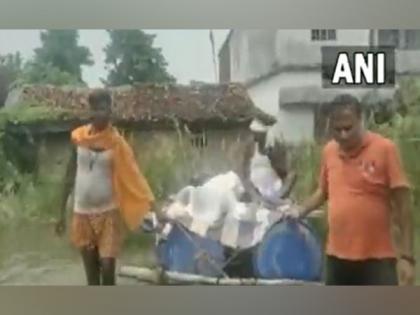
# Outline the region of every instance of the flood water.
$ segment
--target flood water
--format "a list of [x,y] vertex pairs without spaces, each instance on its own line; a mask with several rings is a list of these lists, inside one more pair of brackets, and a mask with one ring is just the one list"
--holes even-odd
[[[78,252],[72,247],[67,236],[59,237],[55,236],[52,225],[31,224],[22,226],[0,226],[0,285],[77,285],[86,285],[84,272],[81,259]],[[130,265],[150,267],[155,264],[155,258],[152,246],[131,246],[125,247],[119,260],[119,266],[124,265]],[[117,277],[117,285],[140,285],[137,281],[130,279]],[[420,286],[420,267],[416,268],[416,284]]]
[[[0,285],[86,285],[85,277],[80,256],[72,247],[69,242],[68,237],[64,236],[60,238],[55,235],[51,226],[37,224],[17,227],[0,227]],[[132,245],[129,249],[124,250],[118,264],[145,266],[153,265],[154,261],[153,250],[145,248],[141,249],[134,249]],[[117,278],[117,285],[125,285],[138,284],[134,280],[123,278]]]

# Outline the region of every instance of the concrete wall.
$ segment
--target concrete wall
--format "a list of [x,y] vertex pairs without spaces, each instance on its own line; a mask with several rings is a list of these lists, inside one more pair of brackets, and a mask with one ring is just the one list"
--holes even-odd
[[276,30],[234,30],[231,36],[230,43],[230,54],[231,76],[231,81],[236,82],[245,82],[256,77],[263,75],[271,70],[276,61],[275,47],[276,39]]
[[45,178],[52,181],[61,182],[64,177],[66,170],[70,157],[71,152],[71,148],[68,135],[56,134],[58,135],[49,135],[40,139],[40,143],[38,151],[37,160],[37,174],[39,178],[43,179]]
[[288,142],[294,143],[298,143],[302,141],[309,141],[313,139],[315,130],[314,129],[315,121],[314,112],[314,108],[311,106],[303,105],[285,109],[280,109],[278,116],[278,123],[274,126],[274,130],[278,137]]
[[314,134],[314,113],[311,106],[298,106],[290,108],[282,108],[279,106],[282,97],[280,91],[280,87],[292,87],[310,85],[320,81],[319,73],[315,72],[309,73],[298,73],[292,72],[290,73],[284,73],[274,76],[267,80],[253,86],[248,91],[250,96],[256,105],[268,113],[277,117],[278,121],[274,128],[277,134],[286,140],[292,142],[296,142],[307,139],[312,139]]
[[276,36],[276,59],[277,63],[280,68],[290,66],[309,66],[320,65],[321,61],[321,47],[326,45],[330,46],[351,45],[357,46],[360,45],[369,45],[369,30],[336,30],[336,40],[326,41],[311,41],[311,29],[306,30],[278,30]]
[[399,73],[406,74],[411,73],[416,74],[420,74],[420,50],[398,50],[397,49],[395,58],[396,68],[396,72]]
[[291,88],[303,88],[315,85],[320,87],[321,83],[321,77],[319,72],[315,71],[302,71],[298,72],[286,72],[280,73],[250,87],[248,91],[249,94],[256,106],[257,106],[271,115],[278,115],[280,108],[280,104],[282,100],[281,90]]
[[[270,114],[277,117],[278,121],[275,129],[279,136],[283,136],[286,141],[295,142],[312,139],[314,135],[314,112],[317,104],[329,102],[339,93],[349,93],[357,97],[361,100],[371,92],[371,89],[362,89],[358,88],[350,89],[322,89],[321,82],[321,74],[317,71],[296,71],[292,72],[283,72],[273,76],[250,87],[248,92],[255,105]],[[379,99],[387,99],[391,98],[394,92],[393,88],[381,89],[377,96]]]
[[[353,30],[336,30],[336,40],[328,41],[311,41],[311,29],[304,30],[300,29],[295,30],[289,29],[287,30],[235,30],[232,32],[228,46],[230,53],[230,73],[231,81],[240,82],[248,82],[265,75],[276,69],[295,67],[313,67],[320,64],[321,60],[321,47],[325,45],[336,46],[342,45],[365,46],[371,43],[378,44],[378,30],[359,29]],[[406,34],[404,30],[399,30],[400,45],[396,50],[396,69],[397,73],[420,73],[420,49],[405,49]],[[420,36],[420,31],[417,31],[414,36]]]
[[[295,105],[299,107],[284,106],[290,101],[290,94],[295,99],[299,100],[301,104],[323,102],[335,94],[344,92],[353,94],[361,99],[372,91],[367,89],[335,89],[333,94],[322,88],[319,66],[321,62],[321,46],[328,45],[344,45],[365,46],[370,44],[372,39],[372,30],[336,30],[336,40],[330,41],[311,41],[311,29],[301,30],[266,30],[262,31],[250,30],[233,31],[230,42],[231,81],[251,83],[248,92],[256,106],[269,113],[278,117],[279,122],[274,129],[280,133],[289,141],[295,142],[313,137],[314,131],[314,109],[309,106]],[[419,64],[420,56],[419,51],[406,51],[398,50],[396,57],[397,68],[401,71],[409,71]],[[393,89],[383,89],[382,98],[389,98],[393,93]],[[311,92],[313,89],[320,90],[322,95],[317,100]],[[264,78],[258,82],[253,81],[259,78]]]
[[276,68],[288,66],[308,66],[319,65],[321,61],[321,52],[320,47],[324,45],[369,45],[369,30],[337,30],[337,40],[333,41],[311,41],[311,29],[301,30],[234,30],[229,43],[230,49],[231,80],[238,82],[246,82],[264,75]]
[[[420,73],[420,30],[373,30],[373,40],[376,45],[382,45],[386,44],[391,45],[391,42],[381,42],[379,38],[379,32],[387,33],[389,34],[391,32],[396,33],[397,38],[396,55],[396,72],[399,74],[404,74],[411,73],[416,74]],[[412,38],[406,33],[410,31]]]

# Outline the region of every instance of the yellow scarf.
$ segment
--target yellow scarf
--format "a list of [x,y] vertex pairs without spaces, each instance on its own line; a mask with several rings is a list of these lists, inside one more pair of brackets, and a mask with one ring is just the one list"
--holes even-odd
[[139,227],[144,217],[150,209],[155,199],[146,179],[140,171],[137,164],[133,151],[129,145],[116,129],[110,126],[101,132],[91,133],[92,125],[85,125],[74,130],[71,135],[72,142],[78,146],[90,148],[102,148],[106,150],[112,150],[113,154],[113,187],[116,199],[123,218],[128,227],[133,230]]

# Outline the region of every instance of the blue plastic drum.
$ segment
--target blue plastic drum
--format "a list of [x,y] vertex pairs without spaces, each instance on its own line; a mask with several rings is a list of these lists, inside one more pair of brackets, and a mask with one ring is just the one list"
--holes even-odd
[[210,239],[204,238],[190,232],[178,225],[174,225],[166,239],[158,244],[157,251],[159,262],[165,270],[193,274],[208,276],[218,277],[222,275],[222,269],[225,261],[224,250],[221,244]]
[[322,246],[316,235],[308,225],[302,222],[294,221],[281,221],[273,226],[267,233],[256,249],[253,260],[254,272],[258,278],[273,279],[287,279],[307,281],[321,281],[323,262]]

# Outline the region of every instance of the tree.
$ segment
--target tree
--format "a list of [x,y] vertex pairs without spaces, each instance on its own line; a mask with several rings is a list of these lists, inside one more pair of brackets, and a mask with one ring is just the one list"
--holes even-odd
[[6,100],[9,90],[11,86],[17,79],[20,74],[22,67],[22,59],[19,53],[14,54],[9,54],[4,56],[0,56],[0,106],[3,106]]
[[175,82],[175,78],[167,72],[167,63],[160,49],[152,46],[156,35],[147,34],[140,30],[109,30],[108,33],[111,40],[104,50],[106,55],[106,63],[109,71],[107,80],[102,81],[107,85],[114,86],[130,84],[141,82],[155,82],[159,83],[170,82]]
[[70,85],[75,86],[82,85],[86,85],[77,76],[61,70],[51,64],[38,63],[36,62],[30,61],[23,67],[22,73],[17,82],[21,84],[49,84],[57,86]]
[[[47,74],[41,77],[43,78],[51,76],[50,69],[53,75],[53,77],[60,76],[67,76],[71,78],[75,78],[82,83],[82,66],[87,65],[93,65],[93,61],[89,49],[83,46],[79,46],[78,42],[79,38],[79,34],[77,30],[49,30],[40,33],[42,47],[35,49],[34,59],[29,63],[28,67],[34,71],[37,70],[43,70],[48,72]],[[37,79],[36,74],[32,78]],[[62,75],[58,75],[58,73],[62,73]]]

